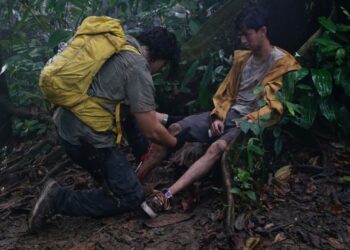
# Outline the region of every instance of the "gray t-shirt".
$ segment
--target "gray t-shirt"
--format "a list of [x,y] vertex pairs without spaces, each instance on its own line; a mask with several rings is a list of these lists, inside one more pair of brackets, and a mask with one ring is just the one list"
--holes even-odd
[[258,91],[258,95],[253,91],[259,86],[261,86],[263,78],[272,66],[280,59],[286,54],[274,46],[268,58],[264,61],[259,63],[255,61],[253,55],[248,59],[246,64],[243,69],[239,89],[236,100],[232,107],[232,109],[236,110],[243,116],[248,114],[258,109],[258,100],[262,97],[262,93]]
[[[144,56],[128,51],[122,51],[108,59],[94,78],[88,92],[90,96],[102,97],[116,102],[123,101],[123,103],[129,106],[132,113],[153,111],[156,107],[154,97],[155,91],[148,63]],[[55,124],[59,135],[65,140],[74,145],[79,145],[83,141],[92,144],[97,148],[110,147],[115,145],[115,135],[112,131],[102,132],[96,132],[77,118],[73,113],[66,109],[59,107],[56,111],[53,118]],[[140,51],[140,46],[135,38],[128,36],[127,43],[132,45]],[[114,114],[115,105],[111,104],[104,104],[105,108]],[[98,122],[98,117],[95,121]]]

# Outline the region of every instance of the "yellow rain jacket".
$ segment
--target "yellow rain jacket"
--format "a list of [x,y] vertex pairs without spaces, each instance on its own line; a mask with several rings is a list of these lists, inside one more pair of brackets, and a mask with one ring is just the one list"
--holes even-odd
[[[264,98],[266,105],[258,110],[247,115],[247,118],[256,121],[268,115],[272,115],[270,120],[265,125],[269,125],[275,124],[280,118],[283,112],[283,105],[277,98],[275,94],[282,88],[283,80],[283,75],[288,72],[300,69],[301,67],[294,57],[286,51],[281,49],[285,54],[285,56],[278,60],[272,68],[268,71],[263,80],[262,83],[264,90]],[[223,121],[226,119],[227,114],[233,105],[239,90],[240,80],[243,69],[248,59],[252,55],[252,51],[246,51],[238,50],[234,52],[233,59],[233,64],[229,72],[224,80],[221,84],[213,98],[214,108],[211,113],[212,119],[217,118]]]

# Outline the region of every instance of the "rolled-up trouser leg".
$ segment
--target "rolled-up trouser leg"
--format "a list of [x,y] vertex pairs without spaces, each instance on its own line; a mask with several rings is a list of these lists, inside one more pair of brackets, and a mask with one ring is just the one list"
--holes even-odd
[[65,141],[63,144],[66,149],[68,155],[77,163],[90,172],[93,167],[101,170],[94,173],[93,177],[103,184],[107,188],[94,189],[78,191],[62,188],[58,193],[56,197],[55,207],[57,212],[64,215],[77,216],[86,216],[99,217],[113,215],[132,210],[137,207],[144,199],[144,194],[142,186],[132,170],[126,158],[116,147],[90,150],[92,149],[87,150],[86,147],[68,144]]

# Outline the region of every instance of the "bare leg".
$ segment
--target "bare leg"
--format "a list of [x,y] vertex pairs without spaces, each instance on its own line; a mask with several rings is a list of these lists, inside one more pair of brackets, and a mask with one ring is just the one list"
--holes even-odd
[[151,171],[154,168],[166,157],[167,153],[167,149],[165,147],[153,143],[150,147],[151,151],[150,151],[146,154],[150,154],[148,158],[144,161],[140,163],[140,167],[136,170],[136,174],[138,178],[138,179],[142,181]]
[[[136,174],[138,178],[142,181],[156,166],[160,164],[165,157],[166,157],[168,152],[166,148],[162,146],[152,143],[150,149],[151,149],[149,153],[148,157],[145,161],[141,163],[140,167],[137,169]],[[181,131],[181,128],[179,124],[175,123],[168,128],[169,132],[173,135],[175,135]]]
[[215,163],[221,156],[228,144],[225,140],[218,140],[213,143],[208,149],[205,154],[192,165],[168,190],[174,195],[182,190],[206,174],[211,170]]

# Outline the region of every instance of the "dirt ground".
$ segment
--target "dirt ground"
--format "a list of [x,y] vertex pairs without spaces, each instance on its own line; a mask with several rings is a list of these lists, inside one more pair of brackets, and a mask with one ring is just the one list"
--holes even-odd
[[[0,249],[154,249],[301,249],[350,249],[350,183],[343,178],[350,175],[350,151],[341,145],[334,145],[328,166],[322,167],[317,166],[317,156],[307,160],[310,164],[291,168],[292,172],[284,180],[271,177],[261,191],[258,203],[237,207],[236,220],[233,226],[235,231],[233,235],[226,235],[223,227],[225,202],[224,188],[220,184],[220,178],[215,173],[196,186],[199,190],[195,196],[197,202],[184,211],[190,204],[184,200],[185,193],[181,195],[173,202],[173,209],[156,220],[151,220],[140,210],[113,217],[100,219],[84,218],[73,218],[56,215],[39,234],[34,235],[27,232],[27,216],[40,190],[40,186],[49,175],[62,185],[77,189],[84,189],[94,185],[89,176],[67,159],[61,148],[44,139],[41,141],[21,143],[12,148],[0,167]],[[165,163],[157,169],[147,181],[148,185],[159,188],[168,186],[179,174],[179,170]],[[177,220],[182,222],[170,223]]]

